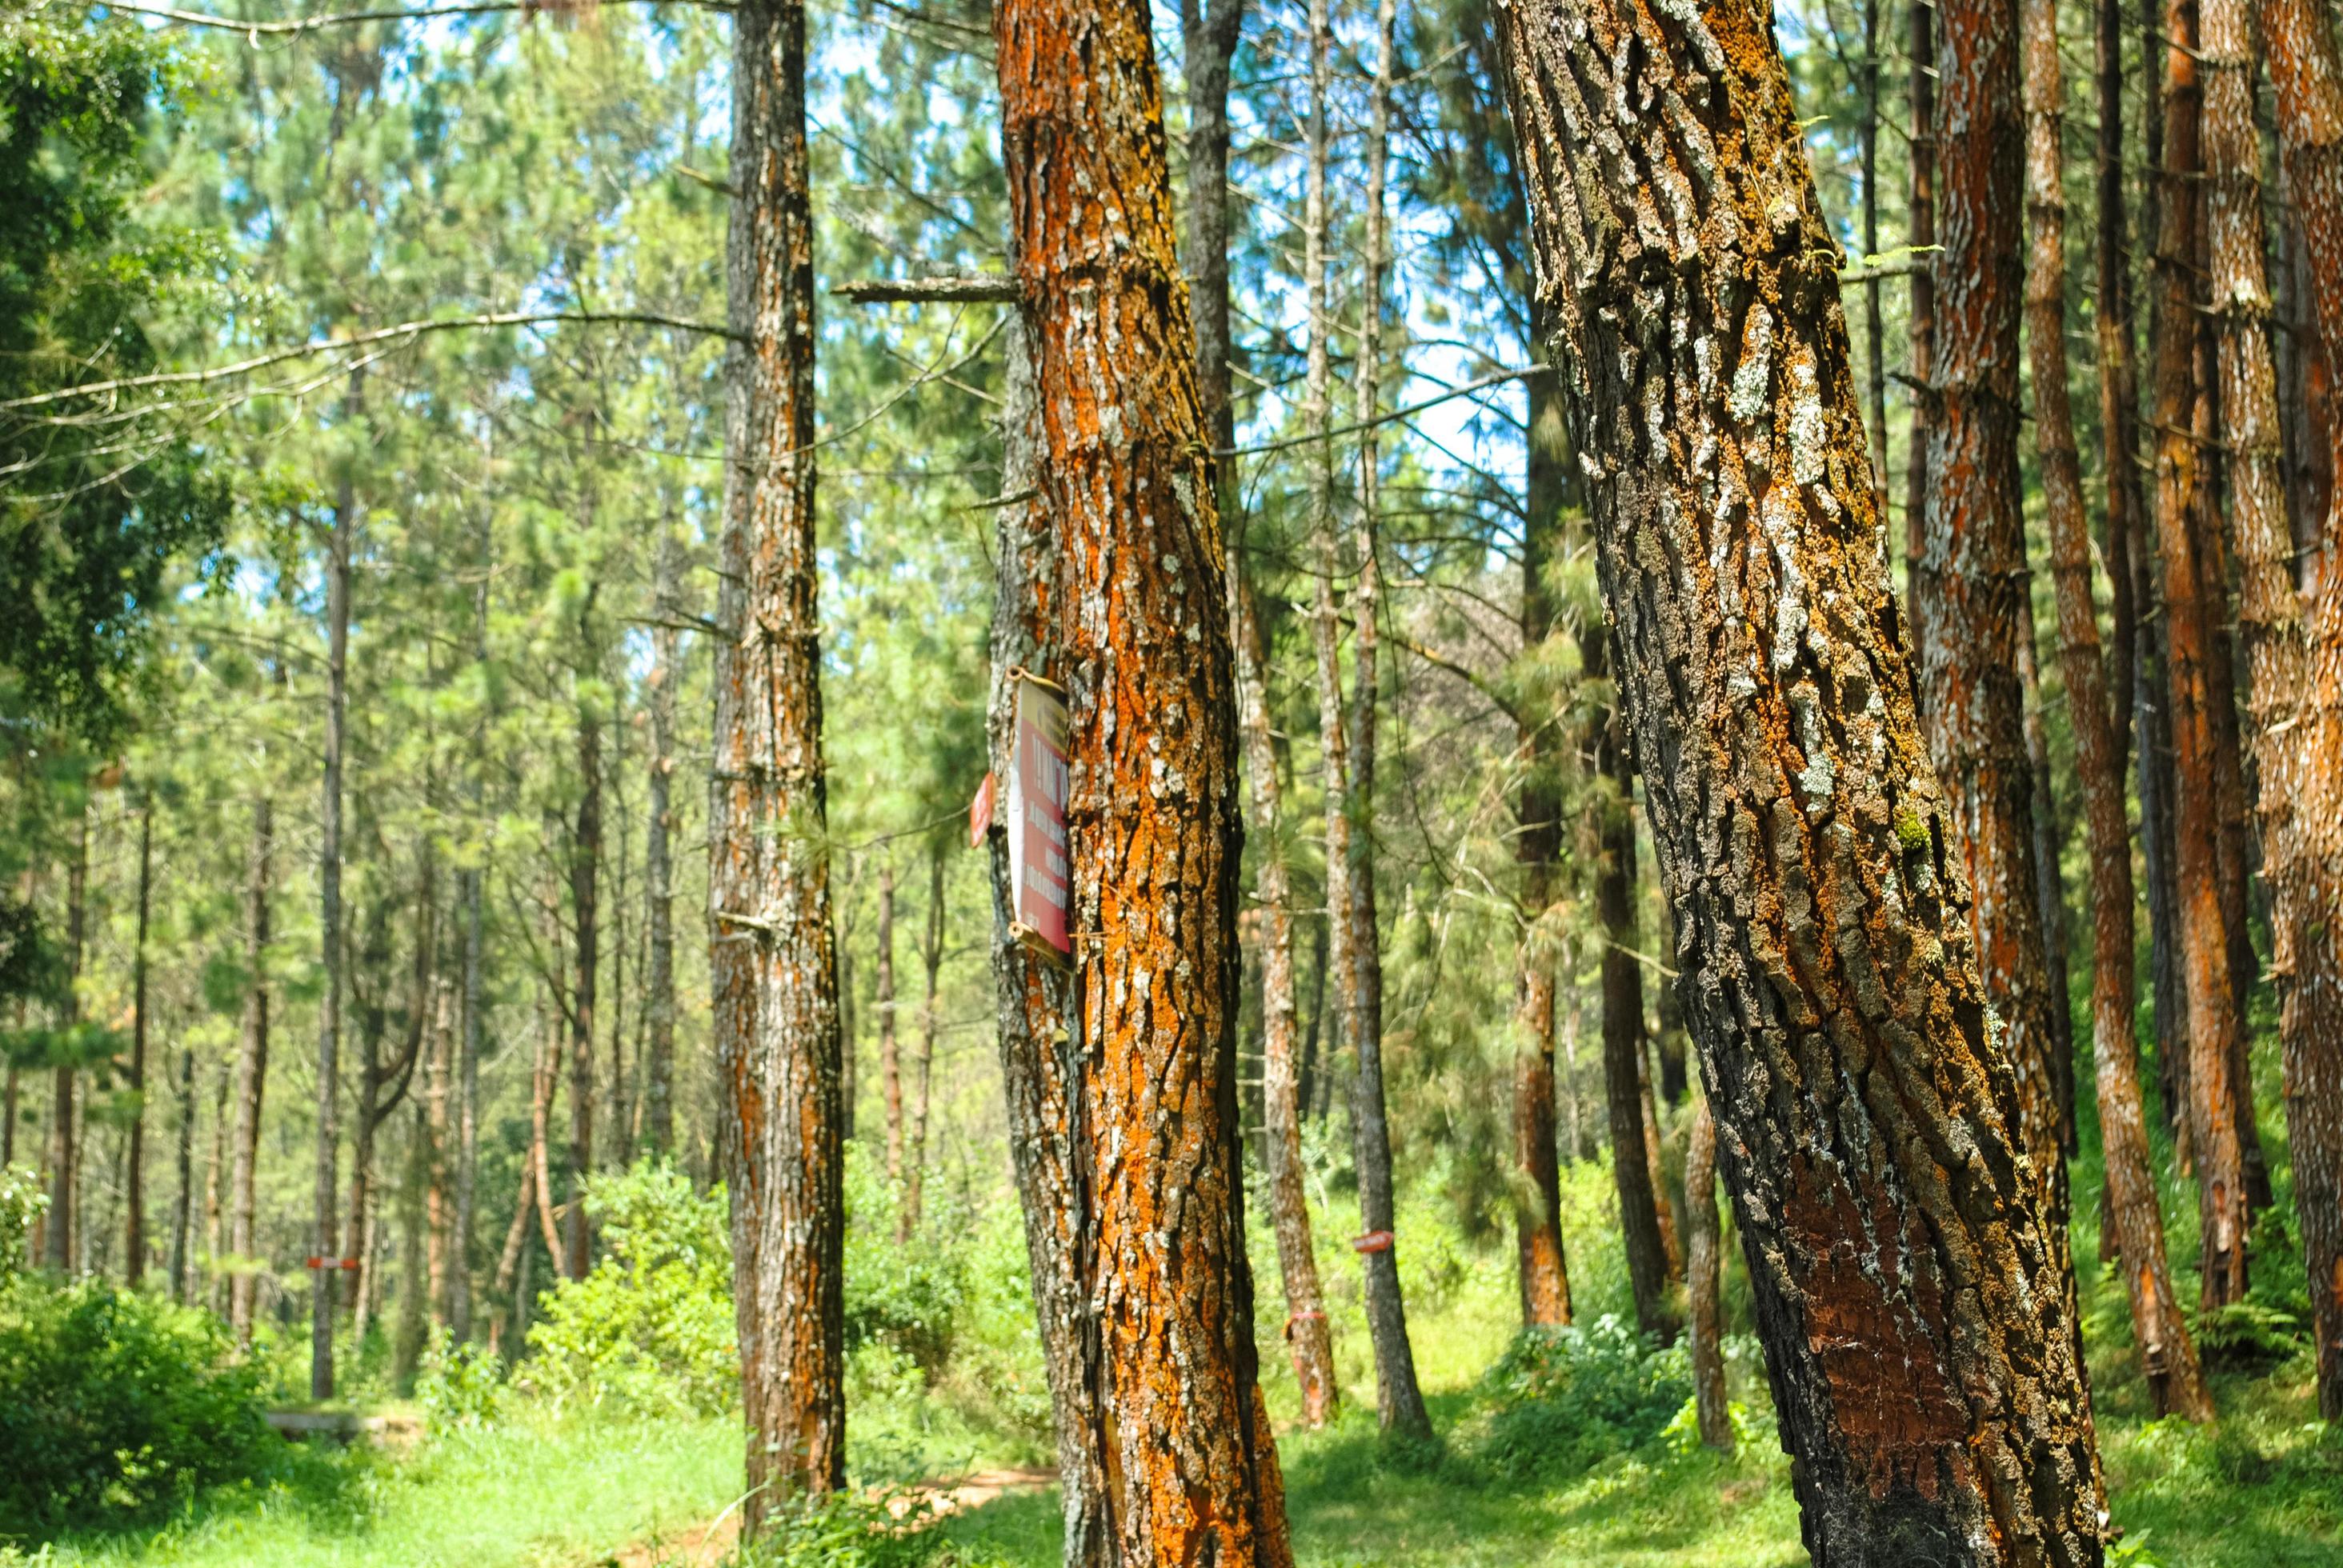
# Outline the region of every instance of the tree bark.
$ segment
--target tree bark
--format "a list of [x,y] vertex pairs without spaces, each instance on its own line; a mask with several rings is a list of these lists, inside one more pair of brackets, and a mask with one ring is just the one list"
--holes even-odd
[[[2134,886],[2121,752],[2115,739],[2114,718],[2123,705],[2110,701],[2092,587],[2092,558],[2071,407],[2065,341],[2065,208],[2061,151],[2062,82],[2055,0],[2026,0],[2024,14],[2028,212],[2027,340],[2036,400],[2035,419],[2064,674],[2090,864],[2093,930],[2092,1011],[2097,1092],[2112,1244],[2103,1243],[2102,1256],[2120,1254],[2141,1362],[2155,1413],[2206,1421],[2214,1413],[2209,1392],[2173,1289],[2139,1087],[2135,1031]],[[2104,357],[2111,336],[2103,324],[2099,343]],[[2110,510],[2129,503],[2117,499],[2110,482]]]
[[176,1151],[176,1185],[172,1214],[167,1268],[170,1300],[183,1305],[194,1305],[191,1266],[195,1202],[194,1150],[196,1107],[195,1087],[195,1060],[193,1049],[183,1047],[176,1076],[179,1121]]
[[1083,1092],[1081,1115],[1099,1332],[1106,1525],[1120,1562],[1290,1565],[1282,1485],[1255,1363],[1251,1275],[1245,1254],[1233,1032],[1240,833],[1223,551],[1192,357],[1192,330],[1173,252],[1170,175],[1149,19],[1143,5],[1076,6],[1064,0],[1009,0],[994,12],[1020,312],[1031,341],[1042,443],[1034,488],[1059,543],[1047,608],[1055,677],[1068,691],[1071,771],[1067,819]]
[[2197,0],[2167,0],[2164,169],[2160,171],[2162,226],[2156,260],[2160,292],[2155,396],[2157,553],[2162,568],[2173,758],[2173,819],[2181,953],[2185,966],[2189,1123],[2199,1192],[2203,1309],[2242,1300],[2247,1283],[2245,1173],[2231,1098],[2235,985],[2220,885],[2215,722],[2208,671],[2212,585],[2200,579],[2202,456],[2196,436],[2198,392],[2196,365],[2198,297],[2193,284],[2202,232],[2201,88],[2197,54]]
[[[2330,509],[2311,532],[2320,550],[2305,558],[2299,599],[2289,606],[2290,560],[2273,558],[2287,541],[2265,526],[2249,531],[2242,509],[2238,520],[2247,589],[2242,616],[2254,671],[2265,873],[2274,892],[2272,970],[2279,986],[2289,1141],[2318,1353],[2318,1394],[2323,1418],[2343,1421],[2343,506],[2330,497]],[[2327,366],[2343,364],[2343,78],[2333,16],[2310,0],[2274,0],[2259,9],[2287,187],[2300,220],[2311,299]],[[2246,55],[2236,15],[2224,6],[2207,40],[2209,55]],[[2227,307],[2233,331],[2251,318],[2236,278],[2217,273],[2215,307]],[[2265,680],[2265,662],[2299,638],[2302,679],[2290,686],[2278,669]]]
[[251,1342],[256,1279],[248,1264],[256,1246],[256,1164],[266,1089],[269,1040],[269,997],[266,966],[270,933],[269,890],[273,850],[273,801],[265,794],[254,803],[254,825],[246,894],[246,1000],[236,1075],[236,1123],[230,1179],[228,1251],[236,1262],[228,1282],[228,1315],[231,1333],[240,1353]]
[[1955,824],[1926,758],[1867,460],[1829,237],[1767,12],[1733,0],[1674,11],[1628,11],[1604,0],[1519,0],[1505,15],[1513,110],[1536,219],[1538,272],[1593,498],[1597,561],[1663,874],[1680,920],[1687,1004],[1746,1256],[1808,1550],[1816,1563],[2097,1564],[2101,1501],[2074,1332],[2037,1183],[2026,1168],[2015,1070],[1987,1018]]
[[1715,1198],[1716,1143],[1715,1126],[1704,1099],[1694,1107],[1685,1161],[1685,1189],[1689,1224],[1687,1256],[1688,1336],[1699,1434],[1704,1444],[1728,1454],[1735,1447],[1721,1347],[1721,1281],[1720,1225]]
[[[1861,72],[1862,113],[1858,126],[1862,190],[1862,234],[1866,258],[1881,255],[1878,190],[1878,140],[1881,120],[1882,0],[1865,0],[1863,10],[1865,53]],[[1869,437],[1881,516],[1886,516],[1889,477],[1885,334],[1882,295],[1885,280],[1874,276],[1865,286],[1866,338],[1865,403]]]
[[[1937,156],[1936,33],[1936,5],[1932,2],[1906,4],[1907,95],[1909,105],[1906,247],[1917,263],[1912,274],[1908,311],[1907,354],[1912,398],[1906,464],[1906,610],[1910,625],[1910,648],[1924,654],[1930,637],[1922,589],[1929,487],[1930,427],[1937,412],[1935,387],[1936,286],[1936,173]],[[1915,699],[1925,715],[1926,693],[1916,689]]]
[[[2030,569],[2020,591],[2020,622],[2016,654],[2025,716],[2024,733],[2034,805],[2031,824],[2036,909],[2043,939],[2048,1043],[2046,1053],[2056,1106],[2061,1158],[2077,1153],[2075,1045],[2070,1002],[2070,958],[2060,852],[2063,843],[2039,681],[2036,628]],[[2052,275],[2052,282],[2063,288],[2062,275]]]
[[2020,645],[2029,620],[2018,434],[2019,349],[2024,281],[2023,126],[2017,8],[1996,0],[1945,0],[1936,7],[1945,44],[1936,148],[1943,163],[1943,246],[1935,256],[1936,309],[1928,490],[1923,520],[1926,551],[1912,591],[1928,638],[1918,646],[1920,709],[1936,772],[1947,793],[1969,887],[1982,981],[2018,1078],[2021,1139],[2043,1186],[2055,1265],[2066,1271],[2066,1196],[2052,1013],[2033,833],[2036,801],[2026,738]]
[[[1365,224],[1366,276],[1357,370],[1357,423],[1363,425],[1355,545],[1357,572],[1352,600],[1355,640],[1348,784],[1343,806],[1351,824],[1345,843],[1347,905],[1354,990],[1348,1012],[1356,1062],[1353,1089],[1353,1126],[1363,1229],[1366,1234],[1394,1237],[1393,1182],[1383,1067],[1383,982],[1374,879],[1373,808],[1377,759],[1378,644],[1381,585],[1377,519],[1379,372],[1388,246],[1385,205],[1396,21],[1395,0],[1380,0],[1366,155]],[[1379,1420],[1385,1429],[1423,1440],[1433,1433],[1414,1370],[1394,1240],[1363,1254],[1367,1315],[1376,1354]]]
[[2138,475],[2138,406],[2127,235],[2129,220],[2124,184],[2124,52],[2120,0],[2098,0],[2095,15],[2097,111],[2095,185],[2097,313],[2095,321],[2105,494],[2104,551],[2110,588],[2110,618],[2106,689],[2118,794],[2128,755],[2137,658],[2137,615],[2132,561],[2145,505]]
[[728,353],[727,467],[710,815],[710,962],[722,1113],[722,1165],[731,1198],[736,1307],[748,1425],[749,1528],[796,1493],[830,1492],[844,1484],[841,1040],[829,875],[814,507],[815,352],[813,242],[805,117],[806,40],[803,0],[753,0],[734,12],[732,204],[727,257],[729,318],[736,337]]
[[[319,857],[321,1003],[319,1012],[313,1242],[319,1261],[312,1270],[311,1400],[329,1400],[334,1392],[334,1325],[338,1277],[336,1235],[338,1060],[343,984],[342,887],[343,753],[347,711],[347,667],[352,536],[357,518],[352,475],[345,464],[327,539],[327,698],[323,747]],[[362,371],[353,371],[345,417],[357,413]]]
[[1684,1278],[1684,1252],[1675,1207],[1668,1189],[1659,1118],[1650,1067],[1652,1054],[1646,1039],[1639,1047],[1636,1059],[1645,1160],[1653,1193],[1654,1210],[1669,1282],[1680,1285]]

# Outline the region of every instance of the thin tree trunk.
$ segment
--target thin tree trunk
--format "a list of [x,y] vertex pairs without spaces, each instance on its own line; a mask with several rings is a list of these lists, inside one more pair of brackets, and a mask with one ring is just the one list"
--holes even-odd
[[1928,638],[1917,647],[1921,716],[1966,873],[1982,981],[2018,1078],[2021,1141],[2042,1186],[2055,1269],[2066,1277],[2067,1200],[2053,1015],[2034,835],[2037,800],[2026,745],[2021,645],[2027,630],[2027,571],[2018,447],[2020,341],[2024,286],[2024,135],[2017,7],[1995,0],[1940,0],[1944,50],[1936,154],[1941,157],[1944,246],[1935,256],[1936,312],[1928,488],[1923,519],[1926,552],[1912,591]]
[[[1374,879],[1373,809],[1377,762],[1378,643],[1381,587],[1377,516],[1379,384],[1382,322],[1389,260],[1385,206],[1397,14],[1394,0],[1380,0],[1366,153],[1365,230],[1366,277],[1357,372],[1357,422],[1362,426],[1355,551],[1357,573],[1352,601],[1355,640],[1348,785],[1347,904],[1355,990],[1349,1012],[1357,1070],[1353,1083],[1353,1126],[1363,1229],[1367,1234],[1394,1237],[1394,1189],[1383,1069],[1383,980]],[[1427,1440],[1433,1432],[1414,1371],[1394,1240],[1363,1254],[1367,1314],[1378,1367],[1378,1416],[1384,1429]]]
[[710,960],[716,1051],[722,1083],[722,1164],[732,1201],[735,1292],[748,1429],[749,1528],[796,1493],[831,1492],[844,1483],[841,1036],[829,870],[814,509],[815,346],[813,240],[805,121],[806,49],[803,0],[752,0],[734,12],[732,204],[727,267],[729,318],[737,337],[728,354],[727,468],[709,826]]
[[2138,1350],[2154,1412],[2201,1422],[2213,1416],[2210,1395],[2173,1290],[2138,1081],[2135,1009],[2134,887],[2121,753],[2115,740],[2114,717],[2123,705],[2110,701],[2093,600],[2091,552],[2069,396],[2065,337],[2065,216],[2060,123],[2063,94],[2055,0],[2026,0],[2024,14],[2029,229],[2027,337],[2061,654],[2090,863],[2093,930],[2093,1037],[2110,1241],[2102,1241],[2102,1257],[2121,1255]]
[[1715,1128],[1704,1098],[1694,1108],[1686,1153],[1685,1186],[1689,1234],[1687,1252],[1688,1337],[1698,1428],[1703,1443],[1728,1454],[1735,1448],[1721,1344],[1721,1288],[1720,1223],[1715,1198],[1716,1151]]
[[[1645,1334],[1672,1342],[1682,1325],[1669,1290],[1672,1269],[1660,1220],[1655,1169],[1649,1158],[1643,1088],[1644,1030],[1642,974],[1634,951],[1639,945],[1634,907],[1634,827],[1631,767],[1625,757],[1625,720],[1614,709],[1590,718],[1594,779],[1587,792],[1597,850],[1594,897],[1603,941],[1600,961],[1604,1086],[1620,1222],[1638,1324]],[[1610,675],[1603,627],[1592,623],[1580,628],[1582,668],[1588,679],[1604,680]]]
[[[323,978],[317,1064],[314,1242],[318,1262],[312,1271],[311,1400],[329,1400],[335,1389],[334,1330],[337,1280],[336,1234],[338,1070],[343,981],[342,840],[343,780],[351,548],[357,516],[350,471],[345,467],[327,541],[327,690],[320,814],[320,968]],[[345,417],[357,414],[363,372],[353,371]]]
[[452,985],[444,976],[434,980],[422,1113],[415,1135],[423,1141],[425,1245],[427,1282],[424,1310],[444,1325],[451,1273],[453,1224],[449,1186],[452,1120],[449,1104],[454,1030]]
[[944,857],[940,844],[930,850],[930,882],[925,933],[920,950],[924,981],[917,1056],[913,1061],[910,1101],[907,1114],[905,1180],[899,1216],[899,1235],[907,1241],[918,1227],[922,1211],[925,1146],[930,1106],[930,1081],[938,1024],[937,1009],[944,928]]
[[133,1040],[127,1084],[136,1099],[126,1146],[125,1283],[134,1291],[141,1285],[146,1267],[144,1172],[146,1065],[147,1054],[147,940],[151,894],[153,803],[150,795],[141,805],[136,921],[134,953]]
[[882,850],[879,870],[878,890],[874,1010],[877,1016],[884,1120],[886,1168],[890,1190],[900,1195],[903,1176],[904,1114],[894,956],[895,880],[892,861]]
[[2129,750],[2137,658],[2137,613],[2132,562],[2145,506],[2138,471],[2138,406],[2124,175],[2124,51],[2120,0],[2097,0],[2095,31],[2097,102],[2096,186],[2096,337],[2105,494],[2104,551],[2110,588],[2110,625],[2106,686],[2118,793]]
[[[2304,559],[2301,598],[2290,602],[2289,539],[2260,511],[2237,510],[2247,589],[2241,617],[2253,665],[2265,873],[2274,892],[2272,971],[2278,980],[2289,1142],[2316,1342],[2319,1409],[2325,1420],[2343,1420],[2343,506],[2330,496],[2330,509],[2310,530],[2320,549]],[[2343,365],[2343,69],[2332,15],[2310,0],[2274,0],[2258,11],[2276,100],[2276,120],[2288,190],[2301,223],[2309,292],[2327,366]],[[2214,304],[2240,346],[2253,321],[2240,253],[2223,265],[2217,251]],[[2217,131],[2217,212],[2241,224],[2245,150],[2224,122]],[[2238,15],[2217,0],[2205,45],[2216,73],[2249,55]],[[2301,678],[2289,685],[2282,662],[2298,638]],[[2250,448],[2256,434],[2249,422],[2241,434]]]
[[195,1300],[191,1287],[191,1251],[195,1201],[194,1175],[194,1147],[196,1110],[195,1089],[195,1058],[193,1049],[183,1047],[177,1076],[179,1122],[176,1152],[177,1183],[173,1209],[167,1267],[171,1300],[182,1305],[192,1305]]
[[1020,308],[1031,347],[1042,442],[1033,488],[1060,543],[1048,602],[1051,673],[1068,691],[1070,919],[1086,1081],[1081,1115],[1099,1333],[1106,1527],[1121,1563],[1214,1562],[1227,1568],[1291,1564],[1279,1469],[1254,1359],[1252,1283],[1245,1251],[1234,1038],[1240,830],[1224,565],[1208,439],[1198,399],[1186,294],[1177,277],[1161,95],[1146,6],[1008,0],[993,12]]
[[[59,1273],[72,1273],[76,1257],[72,1245],[77,1213],[78,1147],[76,1142],[75,1069],[68,1056],[54,1070],[49,1160],[51,1168],[50,1204],[43,1218],[45,1264]],[[68,872],[67,926],[67,980],[64,1015],[69,1028],[81,1022],[78,985],[85,957],[88,861],[88,802],[85,800],[76,815],[75,847]]]
[[[518,1343],[506,1337],[506,1305],[526,1243],[528,1222],[535,1210],[535,1142],[521,1161],[516,1203],[492,1284],[488,1343],[495,1352],[508,1362],[518,1359]],[[542,1071],[532,1073],[533,1095]],[[541,1060],[543,1049],[541,1040],[537,1050]]]
[[2156,258],[2160,291],[2155,392],[2158,549],[2162,570],[2173,748],[2173,809],[2182,953],[2186,966],[2188,1114],[2199,1193],[2203,1309],[2241,1301],[2246,1288],[2246,1191],[2232,1096],[2233,975],[2220,889],[2215,726],[2207,673],[2211,585],[2199,580],[2201,455],[2194,432],[2198,394],[2196,368],[2197,296],[2193,285],[2201,232],[2201,95],[2197,52],[2197,0],[2167,0],[2166,165],[2160,173],[2162,227]]
[[[447,1310],[451,1336],[459,1344],[472,1339],[471,1246],[476,1226],[479,1120],[479,1060],[485,1020],[483,868],[475,864],[458,870],[458,897],[464,910],[465,930],[460,1059],[458,1070],[458,1114],[453,1230],[455,1256]],[[475,662],[485,677],[488,654],[488,593],[493,547],[484,516],[479,579],[475,590]],[[485,720],[475,727],[469,789],[471,813],[476,823],[481,817],[486,760],[482,746]]]
[[[1861,217],[1864,246],[1867,258],[1881,255],[1878,189],[1878,142],[1881,122],[1882,0],[1863,0],[1865,55],[1861,74],[1862,112],[1858,126],[1862,191]],[[1882,293],[1885,280],[1875,276],[1865,284],[1865,404],[1873,464],[1881,515],[1886,517],[1889,479],[1885,330]],[[1681,1097],[1681,1086],[1668,1093],[1671,1104]]]
[[[2056,1102],[2060,1153],[2070,1158],[2077,1151],[2075,1046],[2070,1000],[2070,956],[2060,855],[2062,841],[2039,681],[2036,628],[2030,572],[2021,589],[2021,614],[2016,652],[2025,713],[2024,734],[2034,802],[2031,834],[2036,876],[2035,892],[2046,961],[2046,998],[2050,1039],[2046,1055]],[[2063,288],[2063,275],[2052,275],[2052,281]]]
[[[580,703],[577,740],[581,790],[570,862],[571,896],[575,920],[575,978],[570,1000],[573,1029],[566,1261],[569,1279],[583,1280],[590,1265],[591,1241],[584,1193],[593,1170],[594,1064],[598,946],[598,877],[602,850],[602,792],[599,715],[591,706]],[[590,641],[590,631],[581,626],[581,640]]]
[[1684,1252],[1674,1204],[1668,1190],[1656,1102],[1650,1069],[1651,1052],[1639,1044],[1636,1057],[1645,1159],[1653,1193],[1654,1211],[1670,1282],[1681,1283],[1684,1277]]
[[1697,11],[1624,10],[1605,0],[1522,0],[1503,16],[1513,111],[1578,448],[1591,474],[1597,562],[1663,876],[1679,912],[1689,1011],[1747,1261],[1808,1550],[1818,1568],[1883,1563],[2094,1565],[2102,1561],[2102,1503],[2074,1331],[2038,1185],[2026,1170],[2016,1073],[1987,1019],[1956,836],[1918,731],[1835,278],[1839,260],[1815,192],[1785,72],[1763,10],[1713,2]]
[[532,1134],[529,1157],[534,1173],[533,1186],[544,1243],[558,1275],[566,1271],[564,1240],[554,1207],[549,1151],[552,1099],[558,1085],[564,1045],[559,1013],[541,1011],[536,1037],[536,1060],[533,1076],[531,1111]]
[[230,1182],[228,1252],[236,1264],[228,1282],[228,1315],[232,1336],[240,1352],[250,1347],[256,1279],[249,1261],[256,1257],[256,1168],[267,1071],[270,1001],[266,967],[270,933],[269,898],[273,849],[273,802],[265,793],[254,805],[254,825],[246,897],[246,992],[236,1079],[236,1121]]
[[1566,1121],[1564,1159],[1590,1160],[1596,1157],[1595,1136],[1591,1119],[1584,1114],[1577,1050],[1584,1026],[1584,990],[1577,979],[1577,950],[1575,945],[1565,940],[1556,957],[1557,988],[1565,997],[1559,1011],[1560,1049]]
[[677,690],[683,675],[679,622],[682,612],[678,589],[682,554],[671,520],[662,524],[655,561],[655,613],[659,622],[652,636],[654,660],[649,685],[651,745],[649,770],[646,869],[649,960],[646,1007],[649,1029],[642,1113],[645,1145],[654,1157],[670,1157],[675,1146],[673,1100],[675,1010],[672,919],[674,891],[670,844],[673,819],[670,800]]

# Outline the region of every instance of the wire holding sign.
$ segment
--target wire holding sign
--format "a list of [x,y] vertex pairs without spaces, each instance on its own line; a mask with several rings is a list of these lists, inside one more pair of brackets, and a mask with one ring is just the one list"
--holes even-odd
[[1071,958],[1069,869],[1066,812],[1069,785],[1067,708],[1062,689],[1021,668],[1011,668],[1008,678],[1016,682],[1014,743],[1008,785],[1007,822],[1013,910],[1012,934],[1031,948],[1064,960]]

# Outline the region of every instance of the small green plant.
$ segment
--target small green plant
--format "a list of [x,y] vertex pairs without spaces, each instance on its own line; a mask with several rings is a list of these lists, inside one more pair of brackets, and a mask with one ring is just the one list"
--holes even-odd
[[1494,1408],[1484,1456],[1502,1473],[1521,1475],[1586,1469],[1604,1457],[1658,1439],[1693,1392],[1683,1350],[1662,1350],[1614,1316],[1605,1314],[1589,1325],[1525,1332],[1517,1338],[1484,1377],[1483,1392]]
[[941,1553],[941,1542],[927,1530],[929,1505],[921,1495],[906,1491],[842,1492],[792,1504],[768,1516],[758,1536],[737,1546],[728,1568],[917,1568],[936,1562]]
[[475,1344],[455,1344],[446,1326],[434,1324],[416,1375],[415,1396],[435,1430],[478,1429],[493,1424],[500,1410],[504,1390],[501,1364],[493,1352]]
[[738,1402],[739,1369],[731,1295],[727,1202],[721,1188],[696,1195],[687,1177],[668,1165],[645,1163],[591,1183],[585,1201],[605,1240],[605,1257],[584,1280],[561,1282],[543,1301],[543,1317],[528,1332],[533,1355],[515,1383],[559,1402],[609,1403],[640,1413],[719,1413]]
[[224,1331],[210,1315],[92,1281],[64,1284],[34,1274],[0,1283],[0,1535],[40,1541],[67,1528],[139,1523],[166,1514],[206,1489],[262,1474],[281,1459],[284,1446],[261,1419],[258,1372],[231,1359]]

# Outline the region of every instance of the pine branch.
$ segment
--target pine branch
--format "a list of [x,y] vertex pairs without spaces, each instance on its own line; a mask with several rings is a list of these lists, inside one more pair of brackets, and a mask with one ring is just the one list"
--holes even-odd
[[[154,17],[185,25],[242,33],[251,37],[297,35],[323,27],[520,12],[530,15],[570,10],[568,5],[539,0],[472,0],[468,3],[336,13],[279,20],[255,20],[136,3],[133,0],[92,0],[110,12]],[[679,4],[727,12],[734,8],[729,0],[596,0],[599,3]]]

